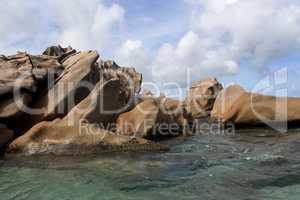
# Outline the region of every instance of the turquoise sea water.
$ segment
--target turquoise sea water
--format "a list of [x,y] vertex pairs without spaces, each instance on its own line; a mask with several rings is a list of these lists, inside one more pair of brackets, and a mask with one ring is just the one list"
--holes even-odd
[[[0,161],[0,200],[19,200],[23,199],[38,200],[68,199],[73,200],[98,199],[102,200],[123,199],[160,200],[175,199],[237,200],[263,199],[267,200],[282,199],[286,200],[290,199],[299,200],[300,196],[300,136],[297,131],[293,131],[289,136],[280,138],[274,137],[263,138],[252,136],[244,136],[250,134],[245,131],[239,135],[230,137],[212,136],[195,136],[188,138],[173,139],[167,142],[171,145],[171,151],[164,153],[150,153],[144,154],[138,153],[89,156],[81,157],[55,157],[51,156],[39,157],[8,157]],[[260,130],[250,130],[255,136]]]

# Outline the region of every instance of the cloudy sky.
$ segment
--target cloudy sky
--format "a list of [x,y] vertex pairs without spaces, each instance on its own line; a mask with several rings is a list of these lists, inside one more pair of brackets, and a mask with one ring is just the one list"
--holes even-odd
[[[103,59],[113,59],[123,66],[133,66],[144,75],[146,83],[155,80],[163,90],[168,90],[172,84],[178,84],[183,88],[187,86],[193,81],[210,76],[216,77],[225,84],[237,83],[250,90],[256,87],[262,88],[272,86],[288,88],[288,94],[292,96],[300,96],[300,56],[300,2],[296,0],[40,0],[1,0],[0,15],[0,54],[12,54],[17,51],[24,50],[38,55],[48,46],[60,44],[82,50],[97,49]],[[287,75],[287,81],[276,81],[282,78]]]

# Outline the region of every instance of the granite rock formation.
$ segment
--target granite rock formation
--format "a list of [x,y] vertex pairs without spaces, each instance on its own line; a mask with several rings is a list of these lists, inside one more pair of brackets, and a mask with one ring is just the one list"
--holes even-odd
[[230,86],[222,91],[217,98],[212,113],[212,118],[220,120],[223,122],[229,122],[233,123],[237,125],[241,125],[250,127],[263,125],[267,125],[273,128],[278,129],[282,129],[287,128],[286,125],[290,124],[294,125],[300,121],[300,98],[278,97],[272,96],[268,96],[260,94],[248,92],[239,86]]
[[213,108],[214,102],[216,98],[219,93],[223,88],[223,86],[214,78],[206,78],[208,79],[201,80],[194,83],[192,85],[188,92],[185,102],[187,111],[191,120],[208,117],[210,116],[210,113]]

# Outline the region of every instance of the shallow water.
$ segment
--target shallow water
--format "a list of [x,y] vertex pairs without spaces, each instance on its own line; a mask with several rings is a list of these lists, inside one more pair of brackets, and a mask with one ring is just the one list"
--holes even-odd
[[[189,199],[222,200],[226,199],[237,200],[263,199],[267,200],[282,199],[286,200],[290,199],[299,200],[300,192],[300,135],[296,129],[285,137],[271,137],[267,138],[257,137],[264,130],[250,130],[231,137],[211,136],[195,136],[187,138],[179,138],[166,142],[171,145],[171,151],[166,153],[126,154],[103,155],[84,157],[10,157],[0,161],[0,200],[19,199],[44,200],[61,199],[104,199],[144,199]],[[254,136],[244,136],[249,134]]]

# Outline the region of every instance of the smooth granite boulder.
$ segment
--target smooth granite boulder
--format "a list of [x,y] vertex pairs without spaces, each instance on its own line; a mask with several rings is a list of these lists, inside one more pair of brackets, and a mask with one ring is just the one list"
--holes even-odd
[[180,134],[183,128],[186,124],[185,115],[185,111],[180,101],[175,100],[163,97],[158,98],[147,98],[141,101],[141,103],[137,104],[134,109],[122,114],[118,117],[117,124],[117,129],[120,134],[148,138],[159,136],[177,135]]
[[235,103],[242,95],[246,93],[246,92],[241,86],[237,85],[231,85],[220,92],[215,101],[212,112],[211,113],[211,117],[217,119],[221,119],[225,118],[223,116],[232,108]]
[[213,119],[218,119],[224,122],[231,122],[236,124],[250,126],[248,127],[259,125],[267,125],[273,128],[280,129],[288,128],[285,126],[291,123],[294,124],[300,122],[300,98],[279,97],[269,96],[264,95],[260,94],[247,92],[241,88],[237,86],[231,86],[223,91],[219,96],[216,101],[212,114]]
[[159,111],[159,102],[157,99],[153,98],[149,98],[136,105],[133,109],[127,112],[120,115],[117,120],[117,129],[120,134],[131,136],[136,136],[146,138],[152,135],[151,131],[155,125],[156,124]]

